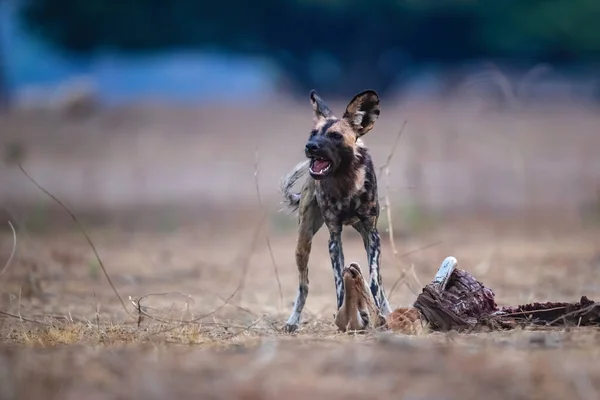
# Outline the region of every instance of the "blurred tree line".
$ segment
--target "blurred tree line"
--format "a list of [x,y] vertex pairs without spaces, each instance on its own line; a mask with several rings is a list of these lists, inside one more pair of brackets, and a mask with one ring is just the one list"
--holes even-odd
[[26,0],[21,14],[28,28],[57,47],[72,53],[88,55],[103,50],[139,53],[178,48],[222,50],[245,54],[268,56],[282,70],[294,89],[304,96],[310,88],[318,88],[321,93],[346,96],[366,87],[373,88],[384,94],[401,72],[403,66],[424,63],[451,65],[482,58],[512,60],[523,62],[549,62],[560,65],[594,62],[600,60],[600,0],[594,0],[349,0],[240,0],[218,1],[180,0]]

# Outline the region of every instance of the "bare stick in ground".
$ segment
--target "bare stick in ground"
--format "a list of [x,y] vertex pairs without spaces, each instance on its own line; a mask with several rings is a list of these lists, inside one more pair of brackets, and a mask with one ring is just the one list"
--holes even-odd
[[67,212],[82,233],[92,250],[108,282],[116,296],[120,302],[126,314],[132,318],[136,318],[127,308],[123,300],[112,281],[97,251],[95,246],[87,234],[85,230],[75,215],[65,204],[35,181],[25,170],[20,162],[15,163],[20,170],[37,188],[43,192],[53,200]]
[[[399,254],[395,244],[391,205],[389,193],[390,189],[389,182],[390,169],[389,168],[390,163],[395,153],[398,143],[404,132],[407,122],[405,120],[396,137],[384,164],[380,168],[380,176],[385,176],[385,184],[386,192],[384,197],[384,201],[388,223],[388,234],[393,256],[398,263],[402,257],[411,253],[406,253],[402,255]],[[390,290],[390,297],[397,285],[403,282],[408,286],[411,291],[415,292],[405,279],[408,274],[408,267],[400,270],[400,276]]]
[[394,257],[397,258],[398,252],[395,245],[393,229],[391,210],[391,204],[389,196],[389,165],[394,154],[397,146],[406,126],[407,122],[405,120],[395,140],[389,153],[385,163],[380,167],[380,175],[385,174],[386,180],[386,194],[384,198],[385,202],[386,212],[388,220],[388,231],[389,235],[390,243]]
[[[279,306],[280,312],[283,308],[283,297],[281,284],[279,276],[278,267],[275,260],[271,244],[267,225],[265,229],[266,235],[266,242],[274,269],[274,272],[278,286],[279,294]],[[260,193],[258,176],[259,172],[258,163],[259,158],[258,155],[258,148],[256,149],[255,166],[255,183],[257,194],[258,200],[262,211],[266,214],[262,200],[261,193]]]
[[16,231],[13,225],[9,219],[8,224],[12,230],[13,238],[13,247],[10,256],[2,270],[0,270],[0,276],[7,270],[13,258],[16,251],[17,242],[17,238]]

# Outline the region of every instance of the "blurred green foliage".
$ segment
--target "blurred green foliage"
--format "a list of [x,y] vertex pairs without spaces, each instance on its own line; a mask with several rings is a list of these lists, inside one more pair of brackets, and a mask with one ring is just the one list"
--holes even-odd
[[275,61],[298,90],[304,93],[310,88],[317,87],[323,92],[347,96],[358,88],[370,87],[383,92],[393,83],[402,67],[408,63],[430,62],[448,64],[486,57],[561,64],[595,61],[600,57],[600,29],[595,25],[600,18],[600,2],[596,0],[383,0],[263,0],[259,1],[123,0],[116,2],[100,0],[27,0],[22,15],[28,27],[50,42],[69,52],[87,54],[100,50],[140,52],[177,48],[199,48],[265,55]]

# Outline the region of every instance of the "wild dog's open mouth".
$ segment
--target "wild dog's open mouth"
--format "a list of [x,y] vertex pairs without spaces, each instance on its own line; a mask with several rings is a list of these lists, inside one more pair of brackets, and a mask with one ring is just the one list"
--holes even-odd
[[316,157],[311,159],[310,168],[310,173],[314,176],[324,176],[328,173],[331,168],[331,163],[328,159],[321,157]]

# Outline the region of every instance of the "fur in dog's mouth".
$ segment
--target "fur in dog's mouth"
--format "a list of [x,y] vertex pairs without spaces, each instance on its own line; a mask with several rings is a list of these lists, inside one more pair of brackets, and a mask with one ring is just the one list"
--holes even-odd
[[310,173],[315,177],[322,177],[326,176],[331,169],[332,165],[331,161],[323,157],[312,157],[310,164]]

